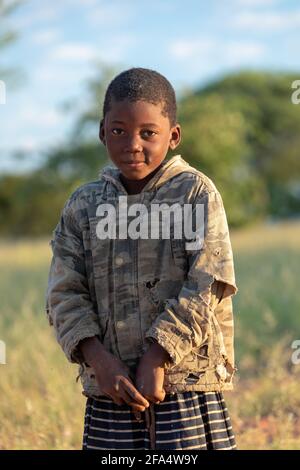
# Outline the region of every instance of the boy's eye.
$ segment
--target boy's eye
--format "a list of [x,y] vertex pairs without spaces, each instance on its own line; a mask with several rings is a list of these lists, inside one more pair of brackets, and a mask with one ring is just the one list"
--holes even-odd
[[[147,138],[152,137],[157,134],[156,133],[156,132],[149,130],[145,130],[141,132],[142,136]],[[111,130],[112,134],[117,135],[123,135],[125,131],[123,129],[119,128],[114,128]]]
[[156,133],[156,132],[150,130],[146,130],[142,132],[144,133],[143,134],[147,135],[145,136],[148,137],[152,137],[157,134]]
[[112,128],[112,133],[115,135],[121,135],[122,132],[124,132],[122,129],[118,128],[114,128],[113,130]]

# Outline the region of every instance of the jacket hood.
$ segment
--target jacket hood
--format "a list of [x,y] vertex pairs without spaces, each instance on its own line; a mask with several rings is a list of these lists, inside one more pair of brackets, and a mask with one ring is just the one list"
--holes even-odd
[[[151,190],[156,189],[162,185],[167,181],[177,175],[183,172],[189,171],[193,172],[194,170],[180,155],[176,155],[167,160],[167,158],[162,162],[162,166],[158,172],[148,182],[142,190],[142,192]],[[119,178],[120,172],[118,168],[114,166],[108,165],[103,168],[99,173],[99,179],[103,179],[109,181],[115,185],[120,188],[120,184],[123,187]]]

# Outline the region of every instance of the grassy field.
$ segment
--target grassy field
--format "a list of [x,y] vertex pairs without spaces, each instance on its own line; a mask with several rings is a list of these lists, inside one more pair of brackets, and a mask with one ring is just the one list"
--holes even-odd
[[[231,234],[235,256],[236,274],[239,293],[234,299],[236,335],[236,351],[238,371],[235,382],[235,391],[225,394],[239,449],[300,449],[300,396],[299,391],[300,367],[291,363],[292,341],[300,338],[300,299],[298,282],[300,275],[300,223],[284,223],[276,225],[260,226]],[[44,311],[44,300],[50,257],[50,248],[46,241],[0,242],[0,339],[6,342],[6,365],[0,365],[0,392],[1,396],[0,413],[0,449],[81,449],[85,400],[81,393],[81,385],[75,382],[77,367],[68,363],[55,339],[53,331],[49,326]]]

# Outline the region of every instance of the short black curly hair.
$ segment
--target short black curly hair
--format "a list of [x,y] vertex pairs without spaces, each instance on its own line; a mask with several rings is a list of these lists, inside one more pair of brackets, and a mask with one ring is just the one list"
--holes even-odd
[[103,107],[103,119],[110,108],[112,98],[117,101],[121,101],[126,99],[133,102],[141,100],[154,104],[162,103],[162,114],[169,118],[171,127],[176,124],[177,116],[176,118],[177,109],[175,92],[170,82],[162,75],[154,70],[143,68],[132,68],[122,72],[111,81],[106,91]]

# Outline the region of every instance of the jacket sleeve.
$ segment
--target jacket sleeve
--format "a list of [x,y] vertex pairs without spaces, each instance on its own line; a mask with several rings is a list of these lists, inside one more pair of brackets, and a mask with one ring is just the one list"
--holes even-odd
[[[231,298],[238,290],[235,281],[233,258],[227,220],[222,199],[220,194],[217,190],[204,192],[196,198],[195,203],[203,206],[202,230],[197,230],[201,243],[200,248],[185,251],[188,259],[188,273],[177,298],[166,299],[164,311],[157,317],[145,336],[150,341],[156,340],[169,354],[171,362],[166,367],[176,367],[188,353],[195,347],[200,347],[206,341],[209,334],[212,314],[219,302],[223,303],[226,312],[224,316],[228,315],[228,309],[231,305]],[[193,214],[195,214],[195,204]]]
[[83,363],[84,359],[77,346],[82,339],[100,334],[100,328],[95,310],[90,298],[86,272],[82,236],[73,212],[70,198],[65,205],[59,222],[54,231],[51,245],[53,254],[49,274],[46,296],[46,312],[50,326],[54,327],[56,338],[63,350],[68,360],[73,363]]

